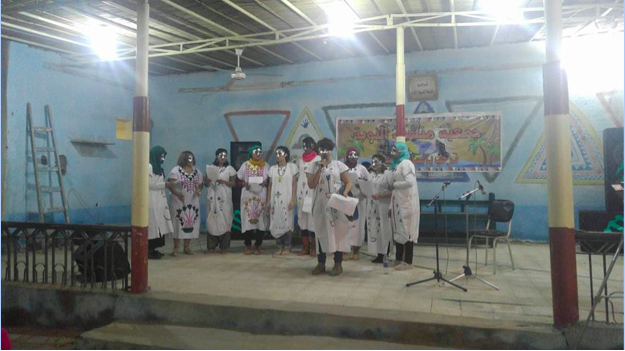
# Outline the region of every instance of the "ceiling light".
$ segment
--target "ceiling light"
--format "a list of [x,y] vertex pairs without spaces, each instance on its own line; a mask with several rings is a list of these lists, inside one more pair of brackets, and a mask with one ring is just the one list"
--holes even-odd
[[354,35],[353,30],[353,25],[357,18],[354,13],[344,1],[340,1],[338,2],[332,2],[318,5],[324,10],[328,18],[329,33],[333,36],[342,37],[351,37]]
[[98,55],[100,59],[106,61],[115,59],[117,57],[116,52],[117,48],[117,44],[116,40],[115,33],[111,28],[102,26],[91,26],[87,31],[87,36],[89,37],[93,51]]

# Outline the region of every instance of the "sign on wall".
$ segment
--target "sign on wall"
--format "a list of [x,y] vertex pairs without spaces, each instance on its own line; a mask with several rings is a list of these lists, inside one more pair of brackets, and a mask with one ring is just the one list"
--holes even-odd
[[[406,139],[416,171],[425,172],[472,172],[501,172],[501,112],[467,112],[462,113],[427,114],[413,115],[406,116]],[[361,162],[371,158],[373,154],[380,153],[390,158],[390,152],[396,137],[396,117],[380,117],[368,118],[338,117],[336,121],[338,157],[342,158],[348,147],[356,147],[361,152]]]
[[429,101],[438,99],[437,82],[437,74],[429,74],[427,75],[413,75],[408,77],[408,100],[412,102],[415,101]]

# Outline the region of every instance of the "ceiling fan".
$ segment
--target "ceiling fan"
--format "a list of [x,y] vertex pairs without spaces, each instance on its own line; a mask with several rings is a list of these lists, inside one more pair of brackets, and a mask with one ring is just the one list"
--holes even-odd
[[229,91],[235,81],[247,79],[247,76],[271,76],[278,77],[283,75],[277,74],[255,73],[245,73],[240,66],[240,59],[244,49],[234,49],[237,56],[237,66],[231,74],[231,79],[223,88],[224,91]]

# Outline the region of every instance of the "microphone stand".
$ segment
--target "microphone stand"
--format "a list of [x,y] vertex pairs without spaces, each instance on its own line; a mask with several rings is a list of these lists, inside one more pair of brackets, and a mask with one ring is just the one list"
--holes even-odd
[[431,201],[427,206],[429,208],[433,203],[434,207],[435,231],[436,260],[436,269],[433,273],[433,277],[426,279],[406,284],[406,287],[422,283],[436,279],[439,283],[442,281],[450,284],[457,288],[467,292],[467,289],[456,284],[451,281],[446,280],[442,275],[439,268],[439,257],[438,224],[437,218],[438,216],[438,206],[437,201],[444,190],[450,183],[444,183],[441,189]]
[[463,277],[470,278],[475,278],[498,291],[500,289],[493,284],[474,274],[472,272],[469,261],[469,200],[474,193],[478,191],[482,191],[482,187],[481,185],[476,188],[465,193],[459,198],[460,200],[465,199],[466,201],[465,209],[466,231],[466,265],[463,266],[463,273],[454,278],[449,281],[450,283],[459,279]]

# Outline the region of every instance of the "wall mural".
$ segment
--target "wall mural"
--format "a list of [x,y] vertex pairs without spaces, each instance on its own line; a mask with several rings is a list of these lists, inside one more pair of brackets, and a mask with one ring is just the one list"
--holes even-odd
[[616,127],[623,127],[624,111],[623,91],[612,91],[608,92],[604,92],[598,93],[596,95],[601,104],[614,123]]
[[[570,103],[570,110],[571,122],[570,126],[571,136],[571,160],[574,185],[602,185],[604,182],[604,171],[602,147],[601,141],[597,134],[581,111],[574,105]],[[545,144],[544,145],[545,138],[543,133],[517,179],[516,183],[547,183],[546,159]]]
[[[456,107],[463,106],[475,106],[479,109],[476,105],[493,105],[488,108],[494,110],[499,110],[503,111],[506,104],[514,104],[518,105],[522,103],[529,103],[532,107],[526,116],[521,127],[516,134],[510,146],[507,150],[503,158],[502,167],[506,165],[511,156],[518,146],[523,136],[540,112],[543,106],[543,100],[542,96],[511,96],[507,97],[480,99],[448,101],[445,104],[449,112],[458,112]],[[485,172],[483,175],[487,182],[492,183],[500,176],[501,172]],[[504,118],[506,118],[504,113]]]
[[303,153],[303,147],[302,140],[309,136],[318,141],[324,137],[310,109],[306,106],[301,112],[290,133],[285,144],[291,151],[291,159],[294,163],[298,161]]
[[[273,155],[273,151],[277,146],[277,144],[287,124],[290,117],[290,111],[282,110],[253,110],[251,111],[236,111],[225,113],[224,116],[226,123],[230,131],[233,141],[240,141],[232,121],[232,117],[242,117],[248,119],[255,117],[261,117],[269,115],[277,115],[283,117],[282,122],[273,139],[271,145],[267,150],[266,146],[263,146],[264,152],[264,157],[267,162]],[[263,127],[267,126],[268,124],[264,122]],[[255,131],[254,127],[249,130]],[[258,140],[258,138],[254,138],[254,140]]]

